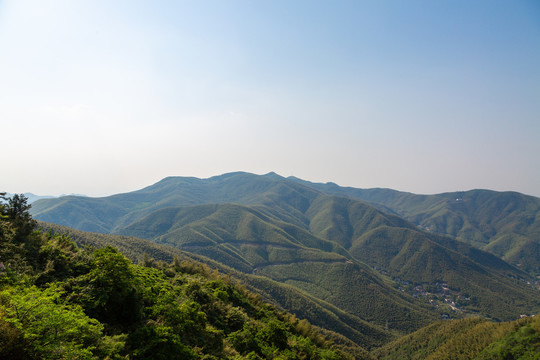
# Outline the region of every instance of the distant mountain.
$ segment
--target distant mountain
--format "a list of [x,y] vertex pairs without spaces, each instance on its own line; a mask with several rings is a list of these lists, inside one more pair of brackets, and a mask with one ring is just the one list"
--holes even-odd
[[487,190],[474,190],[431,195],[419,195],[387,189],[359,189],[329,184],[313,183],[296,178],[289,178],[290,180],[328,194],[347,197],[368,202],[375,206],[403,217],[421,228],[434,233],[449,235],[483,250],[490,252],[525,271],[535,275],[540,275],[540,198],[513,192],[499,192]]
[[[29,204],[31,204],[39,200],[45,199],[49,199],[67,196],[70,196],[68,195],[51,196],[49,195],[37,195],[29,192],[22,194],[26,197],[28,205]],[[72,194],[72,196],[77,196],[86,197],[86,195],[78,194]],[[7,193],[6,194],[7,197],[11,197],[15,194]]]
[[[207,179],[171,177],[138,191],[101,198],[68,197],[37,201],[32,208],[35,218],[87,231],[137,236],[207,257],[246,274],[262,276],[294,287],[359,318],[399,332],[409,332],[433,320],[435,316],[461,316],[465,313],[477,313],[503,320],[540,310],[538,291],[527,284],[528,275],[494,256],[452,238],[425,231],[400,217],[381,210],[391,208],[389,199],[385,204],[366,203],[353,199],[351,194],[346,197],[330,195],[323,187],[332,187],[334,192],[343,190],[335,185],[300,184],[298,179],[286,179],[273,173],[261,176],[245,173],[231,173]],[[391,190],[379,190],[389,198],[402,196]],[[422,202],[432,204],[436,201],[430,198]],[[419,209],[423,203],[417,201],[415,206]]]
[[[22,194],[26,197],[28,205],[29,204],[31,204],[37,201],[38,200],[45,199],[54,198],[54,196],[44,196],[36,195],[32,193],[27,192],[27,193]],[[7,197],[11,197],[15,194],[7,193],[6,194]]]
[[[33,204],[32,215],[43,221],[56,223],[72,227],[81,230],[107,233],[126,226],[155,210],[172,206],[182,206],[204,204],[220,204],[227,203],[250,204],[261,202],[268,193],[273,193],[272,188],[283,183],[284,179],[276,180],[277,175],[273,174],[262,176],[239,172],[227,174],[206,179],[179,177],[172,177],[166,178],[155,184],[137,191],[100,198],[90,198],[74,196],[68,196],[55,199],[46,199]],[[308,188],[303,189],[309,193],[315,192]]]

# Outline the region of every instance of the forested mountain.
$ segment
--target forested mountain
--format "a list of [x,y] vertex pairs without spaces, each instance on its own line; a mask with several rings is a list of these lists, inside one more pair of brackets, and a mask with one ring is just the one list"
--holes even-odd
[[389,275],[417,285],[443,283],[454,293],[443,299],[460,297],[460,308],[499,319],[510,319],[538,308],[538,292],[514,278],[526,276],[494,256],[448,238],[439,237],[417,230],[399,218],[381,212],[357,201],[322,195],[307,208],[305,219],[311,232],[268,216],[250,207],[230,204],[193,206],[158,210],[120,231],[121,234],[145,238],[209,257],[243,272],[266,276],[275,280],[290,284],[364,319],[402,331],[414,329],[425,316],[398,296],[367,267],[358,260],[385,270]]
[[[510,320],[524,313],[530,314],[540,310],[538,291],[528,284],[532,280],[527,275],[498,258],[464,243],[426,231],[396,215],[381,210],[384,206],[375,207],[352,198],[332,195],[293,179],[286,179],[272,173],[262,176],[245,173],[231,173],[207,179],[171,177],[138,191],[101,198],[69,197],[35,202],[33,212],[38,219],[89,231],[135,236],[176,247],[190,253],[201,255],[247,275],[256,275],[286,285],[353,317],[399,333],[407,333],[426,325],[437,317],[461,317],[468,314],[477,314],[501,320]],[[363,339],[361,344],[368,347],[377,342]],[[352,335],[357,343],[360,339],[353,331]]]
[[332,183],[323,184],[313,183],[292,177],[286,179],[273,173],[262,176],[245,173],[231,173],[206,179],[170,177],[139,191],[97,199],[72,196],[36,201],[32,214],[43,221],[54,222],[83,230],[109,233],[125,226],[157,209],[169,206],[181,206],[201,204],[234,203],[249,205],[260,204],[274,206],[280,206],[287,202],[295,208],[301,208],[302,204],[294,202],[313,198],[318,193],[347,197],[368,202],[379,209],[396,214],[430,232],[448,235],[494,254],[523,270],[535,275],[540,275],[540,199],[514,192],[498,192],[486,190],[476,190],[430,195],[419,195],[387,189],[359,189],[339,186]]
[[233,280],[193,261],[184,261],[174,258],[171,263],[147,261],[144,265],[134,265],[123,255],[110,245],[96,249],[80,249],[66,235],[35,231],[36,223],[28,214],[26,201],[23,197],[15,196],[6,203],[0,201],[0,358],[5,359],[291,359],[369,359],[369,354],[358,346],[348,347],[346,352],[341,351],[310,324],[261,301],[260,297],[250,292]]
[[430,195],[419,195],[387,189],[358,189],[330,184],[313,183],[295,178],[288,178],[298,183],[329,194],[348,197],[368,202],[378,207],[401,216],[424,229],[435,233],[449,235],[474,246],[492,253],[523,270],[535,275],[540,275],[540,199],[515,192],[499,192],[487,190],[473,190]]

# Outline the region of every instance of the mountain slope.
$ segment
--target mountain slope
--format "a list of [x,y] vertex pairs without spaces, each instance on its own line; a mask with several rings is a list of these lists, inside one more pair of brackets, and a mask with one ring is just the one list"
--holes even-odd
[[309,217],[312,233],[327,239],[333,239],[343,245],[354,258],[377,268],[382,269],[392,277],[419,285],[426,284],[445,283],[458,294],[463,292],[465,297],[473,300],[464,306],[470,311],[479,311],[494,318],[509,320],[525,312],[536,312],[540,307],[539,292],[526,284],[527,275],[494,256],[453,239],[421,231],[409,223],[395,216],[386,214],[364,204],[350,199],[327,196],[320,196],[306,213]]
[[174,206],[183,206],[203,204],[222,204],[226,203],[249,204],[259,204],[263,205],[276,204],[278,209],[285,208],[289,211],[289,220],[297,209],[307,205],[309,199],[315,197],[318,192],[309,188],[298,185],[272,173],[261,176],[247,173],[237,172],[205,179],[178,177],[165,178],[157,183],[137,191],[100,198],[93,198],[70,196],[54,199],[43,199],[33,204],[31,212],[36,219],[43,221],[51,222],[87,231],[111,232],[116,229],[124,227],[158,209]]
[[[368,306],[359,306],[366,311],[360,312],[352,297],[361,297],[366,299],[362,304],[368,304],[375,293],[357,292],[353,289],[365,289],[366,283],[377,284],[377,276],[361,275],[367,282],[346,289],[354,283],[350,274],[338,275],[350,260],[356,259],[382,269],[395,278],[421,285],[443,283],[451,289],[454,297],[470,298],[469,302],[461,302],[459,312],[453,304],[454,317],[462,311],[485,314],[496,319],[511,319],[522,313],[536,312],[540,307],[538,292],[519,279],[528,276],[494,256],[449,238],[423,232],[401,218],[383,213],[358,201],[319,194],[306,210],[303,221],[311,232],[266,215],[269,211],[260,205],[256,208],[237,205],[206,205],[183,208],[170,208],[159,210],[119,232],[120,234],[144,237],[209,257],[241,271],[266,276],[295,286],[367,320],[392,321],[397,317],[385,316],[383,309],[390,305],[382,303],[379,312]],[[398,329],[402,331],[410,326],[404,321]],[[387,299],[392,294],[383,290]],[[343,295],[339,288],[343,285]]]
[[[213,260],[203,256],[183,251],[172,246],[157,244],[153,242],[134,237],[84,232],[63,226],[47,223],[39,223],[45,231],[68,234],[79,246],[90,246],[99,248],[111,245],[117,248],[134,262],[144,262],[144,258],[151,262],[160,261],[171,263],[175,257],[181,260],[194,261],[208,266],[241,281],[247,285],[249,289],[262,295],[265,300],[281,307],[294,314],[301,319],[306,319],[311,323],[331,332],[330,337],[335,338],[337,333],[355,343],[367,348],[379,346],[393,338],[392,334],[375,325],[369,323],[336,307],[325,301],[316,298],[291,286],[277,282],[265,277],[242,273]],[[342,342],[339,335],[335,342]]]
[[273,173],[261,176],[238,172],[205,179],[170,177],[138,191],[101,198],[91,198],[71,196],[53,199],[40,200],[33,204],[32,214],[38,219],[89,231],[110,232],[124,227],[158,209],[171,206],[183,206],[200,204],[233,203],[248,205],[261,204],[273,209],[274,215],[287,214],[283,220],[303,227],[302,213],[320,193],[348,197],[368,202],[379,209],[396,214],[431,232],[453,236],[476,247],[490,252],[532,274],[540,274],[540,199],[513,192],[500,192],[480,190],[432,195],[419,195],[387,189],[360,189],[341,187],[335,184],[317,184],[295,178],[283,178]]
[[[420,306],[387,285],[370,269],[364,265],[356,263],[344,248],[337,244],[317,237],[302,229],[269,217],[258,211],[246,206],[224,204],[222,205],[206,205],[184,208],[171,208],[159,210],[118,233],[124,235],[139,236],[154,232],[149,239],[208,257],[246,273],[254,273],[292,285],[363,319],[383,325],[388,321],[398,331],[409,331],[432,318],[427,307]],[[187,222],[185,213],[190,213]],[[144,234],[137,230],[142,229]]]
[[360,189],[344,187],[329,183],[327,184],[313,183],[295,178],[288,179],[325,193],[366,201],[377,207],[397,214],[417,225],[432,232],[453,236],[478,248],[491,252],[523,270],[537,275],[540,274],[540,199],[535,197],[513,192],[500,192],[485,190],[479,190],[431,195],[419,195],[387,189]]

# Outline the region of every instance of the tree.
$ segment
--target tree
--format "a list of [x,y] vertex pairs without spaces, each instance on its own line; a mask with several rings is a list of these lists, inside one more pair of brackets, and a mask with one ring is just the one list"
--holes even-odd
[[120,328],[128,327],[140,318],[141,312],[141,305],[137,290],[134,284],[134,276],[131,270],[131,262],[115,248],[109,246],[96,250],[93,255],[93,259],[90,272],[78,278],[79,286],[85,286],[81,289],[82,297],[81,301],[85,306],[89,315],[103,321]]
[[[24,241],[26,237],[34,231],[37,225],[37,221],[33,220],[29,212],[31,205],[27,203],[27,198],[22,194],[16,194],[8,200],[6,205],[2,206],[2,215],[5,215],[15,229],[15,236],[14,240],[19,243]],[[6,201],[5,192],[1,199]]]
[[77,305],[62,304],[60,300],[61,293],[56,286],[52,286],[42,291],[36,287],[31,287],[10,289],[0,292],[2,320],[10,324],[22,334],[26,350],[32,358],[49,359],[92,359],[93,351],[101,340],[103,327],[98,321],[85,315],[81,307]]
[[35,228],[36,224],[28,212],[29,207],[26,203],[26,198],[22,195],[16,195],[11,199],[7,197],[5,192],[0,193],[0,262],[2,265],[2,270],[0,273],[0,280],[11,282],[15,280],[16,274],[21,274],[25,273],[31,269],[28,259],[32,259],[35,266],[35,264],[41,241],[39,236],[30,236]]

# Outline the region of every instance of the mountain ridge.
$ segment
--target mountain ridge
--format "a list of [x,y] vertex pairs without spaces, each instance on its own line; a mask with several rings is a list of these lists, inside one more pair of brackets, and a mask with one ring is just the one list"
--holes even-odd
[[540,198],[513,191],[500,192],[482,189],[451,192],[429,195],[420,195],[388,189],[359,189],[348,187],[340,187],[334,184],[314,183],[296,178],[291,178],[291,180],[326,193],[365,201],[378,208],[389,211],[404,218],[423,229],[440,234],[449,235],[483,250],[490,252],[533,275],[540,275]]

